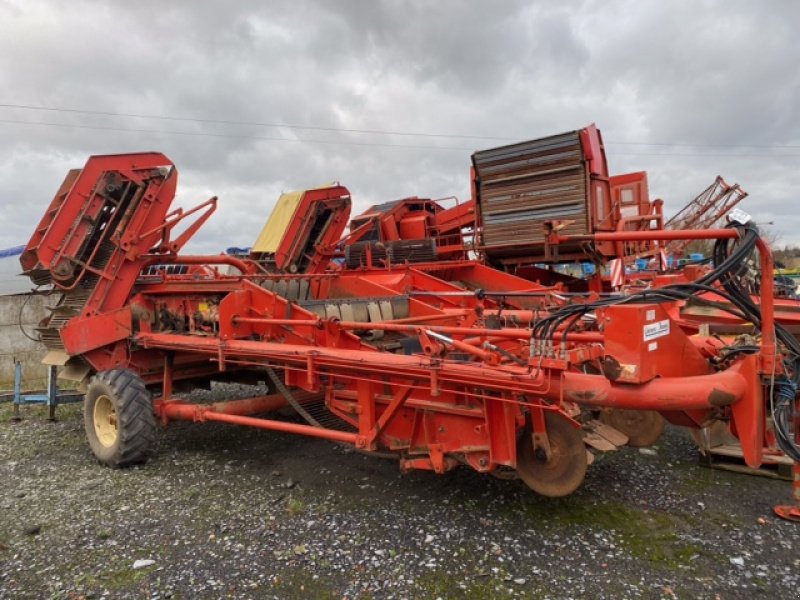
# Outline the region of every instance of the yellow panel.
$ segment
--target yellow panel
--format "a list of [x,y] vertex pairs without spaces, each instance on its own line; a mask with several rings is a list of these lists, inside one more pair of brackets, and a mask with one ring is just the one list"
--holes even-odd
[[279,198],[270,216],[254,244],[252,248],[252,252],[257,253],[275,253],[305,193],[305,190],[283,193]]

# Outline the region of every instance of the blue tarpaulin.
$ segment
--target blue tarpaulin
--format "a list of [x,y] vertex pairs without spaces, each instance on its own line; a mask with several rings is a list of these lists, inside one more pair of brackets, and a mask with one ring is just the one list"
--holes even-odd
[[24,245],[19,245],[21,246],[17,246],[5,249],[0,249],[0,258],[21,255],[25,247]]
[[30,291],[33,286],[29,278],[24,276],[19,276],[22,269],[18,258],[22,253],[25,246],[21,245],[5,249],[0,249],[0,295],[25,293]]

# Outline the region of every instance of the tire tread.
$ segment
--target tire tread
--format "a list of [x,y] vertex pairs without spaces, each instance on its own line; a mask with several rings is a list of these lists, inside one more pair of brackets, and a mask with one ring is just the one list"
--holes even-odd
[[[138,374],[129,369],[114,369],[96,374],[90,385],[90,390],[94,384],[101,384],[115,397],[119,427],[119,443],[110,457],[102,457],[95,453],[98,459],[108,466],[121,468],[146,462],[149,457],[151,445],[155,438],[156,422],[150,395]],[[87,434],[92,440],[93,432],[89,432],[89,420],[87,415]]]

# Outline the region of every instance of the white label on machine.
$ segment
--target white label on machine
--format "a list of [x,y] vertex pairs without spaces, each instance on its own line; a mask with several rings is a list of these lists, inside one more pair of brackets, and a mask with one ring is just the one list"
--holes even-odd
[[737,222],[743,225],[747,224],[751,219],[751,215],[742,210],[738,208],[734,208],[729,212],[728,216],[728,220],[732,222]]
[[655,318],[655,310],[647,310],[646,313],[646,320],[649,321],[653,321]]
[[644,337],[644,341],[649,341],[668,335],[670,332],[670,321],[667,319],[650,324],[646,324],[643,329]]
[[650,342],[652,343],[648,344],[648,351],[651,352],[655,351],[658,347],[658,343],[656,342]]

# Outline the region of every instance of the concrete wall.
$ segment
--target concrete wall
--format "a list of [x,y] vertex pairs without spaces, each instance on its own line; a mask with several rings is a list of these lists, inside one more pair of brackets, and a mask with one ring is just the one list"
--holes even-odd
[[25,332],[34,337],[37,333],[33,330],[48,313],[46,307],[54,298],[46,296],[28,294],[0,295],[0,389],[11,389],[13,386],[15,357],[23,363],[23,387],[29,389],[46,387],[46,369],[40,362],[46,352],[45,348],[41,343],[30,340],[20,331],[20,319]]

